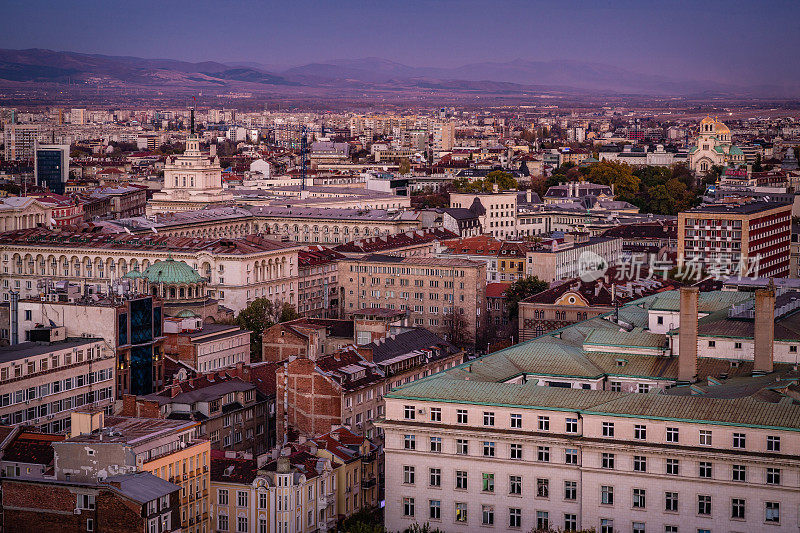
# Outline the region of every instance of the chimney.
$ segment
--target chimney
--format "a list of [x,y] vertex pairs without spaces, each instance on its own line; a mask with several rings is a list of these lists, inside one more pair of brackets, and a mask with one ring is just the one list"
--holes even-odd
[[764,289],[756,289],[755,294],[754,344],[754,373],[771,373],[773,369],[774,321],[775,290],[771,287]]
[[209,147],[209,154],[211,157],[215,157],[217,154],[217,148],[216,144],[211,144]]
[[531,203],[532,201],[532,191],[531,189],[527,189],[526,192],[526,203]]
[[680,292],[679,335],[678,380],[685,382],[694,382],[697,375],[698,325],[698,311],[699,291],[698,287],[681,287]]

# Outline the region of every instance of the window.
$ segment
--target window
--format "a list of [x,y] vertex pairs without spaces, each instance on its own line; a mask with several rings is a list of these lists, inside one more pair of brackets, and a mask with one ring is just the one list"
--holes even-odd
[[577,514],[564,513],[564,532],[577,531]]
[[86,530],[87,532],[91,532],[94,531],[94,521],[92,518],[88,518],[86,522]]
[[742,343],[740,342],[736,342],[735,341],[734,348],[738,350],[742,349]]
[[745,449],[746,445],[745,433],[733,433],[733,448]]
[[780,523],[780,503],[767,501],[765,504],[765,522],[770,523]]
[[77,494],[77,501],[76,508],[81,509],[95,509],[95,496],[88,494]]
[[483,415],[483,422],[484,426],[494,426],[495,422],[495,417],[494,412],[484,412]]
[[665,492],[665,511],[672,512],[678,512],[678,492]]
[[615,454],[611,453],[602,453],[601,460],[601,467],[608,469],[613,469],[615,461]]
[[550,427],[550,420],[548,416],[539,416],[538,419],[538,429],[541,431],[549,431]]
[[541,462],[550,462],[550,447],[544,446],[539,446],[537,449],[537,460]]
[[[678,526],[672,525],[665,525],[664,528],[664,533],[678,533]],[[700,531],[702,530],[698,530],[698,532]]]
[[732,465],[732,480],[735,481],[746,482],[746,465]]
[[248,520],[247,516],[239,516],[237,519],[237,531],[240,533],[246,533],[249,531],[248,528]]
[[429,518],[435,520],[441,520],[441,500],[429,500]]
[[467,424],[468,422],[468,415],[466,410],[462,409],[458,409],[457,412],[457,423],[460,424]]
[[671,475],[679,475],[679,459],[666,459],[666,474]]
[[601,504],[608,505],[613,505],[614,501],[614,491],[612,486],[601,486]]
[[488,457],[494,457],[495,455],[495,443],[490,441],[484,441],[483,444],[483,456]]
[[509,475],[509,494],[514,495],[521,495],[522,489],[522,477],[517,475]]
[[522,445],[520,444],[511,444],[510,447],[510,458],[513,459],[522,459]]
[[468,453],[468,441],[464,439],[457,439],[456,442],[456,453],[460,455],[467,455]]
[[510,427],[513,428],[518,429],[522,428],[522,415],[520,414],[511,414],[510,417]]
[[621,392],[622,389],[621,382],[617,381],[614,381],[610,382],[610,390],[613,392]]
[[458,489],[467,490],[468,487],[467,482],[467,471],[456,471],[455,480],[455,488]]
[[578,431],[578,423],[577,419],[573,418],[567,418],[565,424],[565,431],[568,433],[577,433]]
[[614,423],[612,422],[603,422],[602,425],[602,436],[607,437],[613,437],[614,435]]
[[223,531],[227,531],[228,529],[228,517],[229,516],[220,514],[219,516],[218,514],[218,525],[217,529]]
[[709,430],[700,430],[699,433],[700,445],[707,446],[712,446],[712,432]]
[[577,499],[577,481],[564,481],[564,499],[572,501]]
[[710,462],[701,461],[699,464],[699,477],[704,478],[712,478],[712,463]]
[[633,461],[633,470],[639,472],[647,472],[647,460],[645,456],[634,456]]
[[639,383],[637,389],[638,393],[649,393],[650,389],[650,384],[643,384]]
[[435,487],[441,487],[441,468],[430,468],[429,471],[430,482],[430,486]]
[[549,531],[549,513],[546,511],[536,511],[537,525],[537,530],[544,531]]
[[415,484],[415,466],[404,466],[403,468],[404,480],[404,484]]
[[549,479],[541,478],[537,478],[537,482],[536,484],[537,488],[536,497],[541,498],[549,498]]
[[679,429],[674,427],[667,427],[666,430],[666,441],[675,443],[679,442]]
[[600,521],[600,533],[614,533],[613,519],[609,519],[601,518]]
[[632,506],[635,508],[646,508],[646,493],[645,489],[637,488],[633,488],[633,497]]
[[780,485],[781,481],[781,468],[767,468],[766,475],[766,483],[773,485]]
[[767,451],[780,451],[780,436],[767,436]]
[[519,508],[509,508],[509,528],[520,528],[522,521],[522,510]]
[[455,505],[455,520],[458,522],[467,522],[467,504],[462,502],[456,502]]
[[482,473],[482,492],[494,492],[494,473]]
[[738,498],[733,498],[731,501],[731,519],[745,519],[745,500]]
[[569,464],[576,465],[578,464],[578,449],[565,449],[565,464]]
[[482,508],[482,525],[494,525],[494,507],[485,505]]
[[415,516],[415,505],[414,498],[407,497],[403,499],[403,512],[404,516],[411,517]]
[[227,506],[228,504],[228,490],[226,489],[218,489],[218,504],[221,505]]
[[646,427],[647,426],[638,424],[634,426],[634,438],[638,440],[646,440]]
[[414,420],[415,418],[416,413],[415,406],[404,405],[404,418],[407,420]]
[[247,507],[248,505],[248,493],[245,491],[237,491],[237,506],[240,507]]
[[632,533],[645,533],[645,523],[643,522],[633,522],[632,525]]
[[408,450],[415,450],[415,435],[405,435],[404,440],[404,448]]
[[441,452],[442,445],[442,441],[441,437],[430,437],[430,451],[438,453]]
[[431,408],[430,411],[430,420],[433,422],[441,422],[441,408]]
[[711,496],[707,495],[698,495],[698,509],[697,513],[700,515],[711,515]]

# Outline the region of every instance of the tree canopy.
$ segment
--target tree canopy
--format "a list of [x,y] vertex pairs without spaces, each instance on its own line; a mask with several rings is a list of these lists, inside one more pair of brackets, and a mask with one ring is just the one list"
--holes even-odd
[[535,276],[528,276],[514,281],[506,291],[506,299],[508,304],[509,316],[513,319],[517,317],[518,313],[518,303],[523,299],[543,291],[549,288],[549,284]]
[[475,193],[492,192],[495,183],[499,190],[516,190],[518,186],[517,180],[509,173],[502,171],[491,171],[482,179],[470,180],[466,178],[458,178],[453,181],[453,189],[458,192],[469,193]]
[[251,360],[260,360],[262,349],[262,338],[264,330],[277,323],[293,320],[299,317],[293,305],[286,303],[279,305],[266,298],[262,297],[254,300],[239,312],[234,322],[244,329],[251,331]]

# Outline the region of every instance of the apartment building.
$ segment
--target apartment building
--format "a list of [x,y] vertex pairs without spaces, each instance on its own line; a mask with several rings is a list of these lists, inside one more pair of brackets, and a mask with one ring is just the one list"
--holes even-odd
[[[251,332],[235,325],[203,323],[202,318],[195,316],[184,317],[169,317],[164,319],[164,333],[165,338],[163,347],[165,355],[179,361],[199,373],[211,372],[241,363],[250,363],[250,340]],[[186,315],[191,313],[181,312]]]
[[3,502],[2,527],[4,532],[25,533],[35,533],[45,531],[56,531],[70,533],[105,531],[120,533],[166,533],[182,531],[179,517],[180,487],[145,472],[132,474],[109,476],[100,481],[88,480],[81,482],[61,480],[20,478],[3,480]]
[[146,472],[180,487],[179,516],[177,520],[183,533],[200,533],[209,530],[209,476],[210,452],[209,440],[197,437],[199,423],[194,421],[111,416],[105,417],[102,411],[91,410],[87,411],[72,411],[71,438],[53,444],[55,452],[55,479],[76,482],[93,482],[108,476],[133,474]]
[[259,454],[267,451],[268,399],[259,394],[255,385],[221,372],[177,382],[160,392],[138,397],[124,396],[121,416],[154,416],[167,419],[178,417],[199,422],[198,435],[209,439],[213,449]]
[[338,260],[345,257],[340,252],[317,245],[309,247],[298,252],[298,297],[297,312],[303,316],[323,318],[336,318],[340,306],[339,302],[338,279],[337,275],[338,267]]
[[[792,400],[794,392],[777,384],[793,382],[794,364],[780,361],[770,326],[775,310],[786,306],[767,289],[756,294],[751,316],[744,312],[753,295],[733,292],[700,293],[691,287],[638,299],[604,316],[599,316],[387,392],[386,413],[383,423],[387,486],[402,487],[386,499],[386,527],[397,531],[424,521],[450,531],[471,531],[488,525],[503,530],[551,529],[613,531],[716,531],[793,530],[798,522],[800,471],[794,435],[800,425],[800,408]],[[739,335],[734,324],[747,321],[757,331],[753,359],[698,353],[698,330],[708,321],[726,324],[731,342]],[[664,348],[670,336],[679,337],[680,353]],[[664,324],[665,313],[676,314],[677,320]],[[660,301],[679,303],[676,310]]]
[[[724,276],[732,275],[740,262],[745,262],[745,270],[741,276],[774,277],[787,277],[790,273],[792,205],[773,202],[749,202],[740,204],[704,204],[678,215],[678,260],[682,263],[691,261],[706,271],[715,271]],[[757,272],[750,274],[748,269],[757,267]]]
[[526,253],[529,247],[526,243],[505,241],[497,239],[489,235],[480,235],[466,238],[444,241],[437,257],[458,257],[474,261],[486,262],[486,283],[512,281],[526,277]]
[[485,320],[485,303],[486,267],[485,263],[456,258],[433,258],[397,257],[372,253],[360,259],[341,260],[339,267],[339,279],[345,316],[350,316],[357,311],[370,308],[382,308],[407,312],[414,326],[424,327],[444,337],[453,336],[454,328],[462,331],[466,336],[468,342],[474,342]]
[[566,234],[563,238],[549,239],[534,245],[529,249],[526,255],[526,272],[528,276],[535,276],[544,281],[551,282],[566,279],[578,278],[585,271],[594,271],[596,267],[601,270],[619,263],[622,247],[622,239],[602,237],[589,237],[587,233]]
[[113,351],[108,349],[102,339],[86,337],[67,338],[63,328],[33,330],[32,341],[0,348],[0,424],[34,426],[43,433],[60,433],[70,431],[70,411],[75,408],[90,406],[110,412],[115,398],[114,366],[115,362]]
[[52,328],[42,326],[54,322],[57,328],[64,328],[65,335],[71,337],[92,337],[101,334],[109,356],[117,360],[114,375],[116,384],[114,388],[118,399],[124,394],[148,394],[164,385],[163,328],[162,301],[150,296],[131,295],[123,298],[83,297],[75,286],[66,286],[41,297],[22,300],[18,302],[18,319],[19,337],[28,340],[36,339],[40,333]]
[[325,532],[333,529],[337,520],[338,510],[336,506],[336,478],[330,462],[311,454],[307,450],[293,451],[286,449],[287,454],[259,466],[255,459],[231,457],[223,452],[212,452],[211,471],[211,504],[214,521],[211,525],[210,532],[265,533],[298,533]]
[[497,239],[512,238],[518,236],[517,222],[518,191],[496,192],[489,193],[451,193],[450,198],[450,208],[466,208],[478,215],[480,224],[484,232],[490,234]]

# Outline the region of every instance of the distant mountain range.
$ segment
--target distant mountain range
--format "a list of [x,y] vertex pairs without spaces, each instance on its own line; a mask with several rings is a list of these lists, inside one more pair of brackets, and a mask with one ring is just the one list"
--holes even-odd
[[609,65],[568,60],[491,62],[475,63],[452,68],[414,67],[380,58],[347,59],[318,62],[277,70],[252,62],[223,63],[215,62],[194,63],[176,60],[86,54],[38,49],[18,50],[0,49],[0,83],[67,83],[86,82],[113,85],[185,88],[214,86],[235,88],[242,87],[254,90],[298,86],[326,89],[349,88],[400,90],[404,88],[476,92],[541,92],[552,91],[582,93],[657,95],[718,95],[794,98],[800,96],[800,85],[744,87],[711,82],[644,74]]

